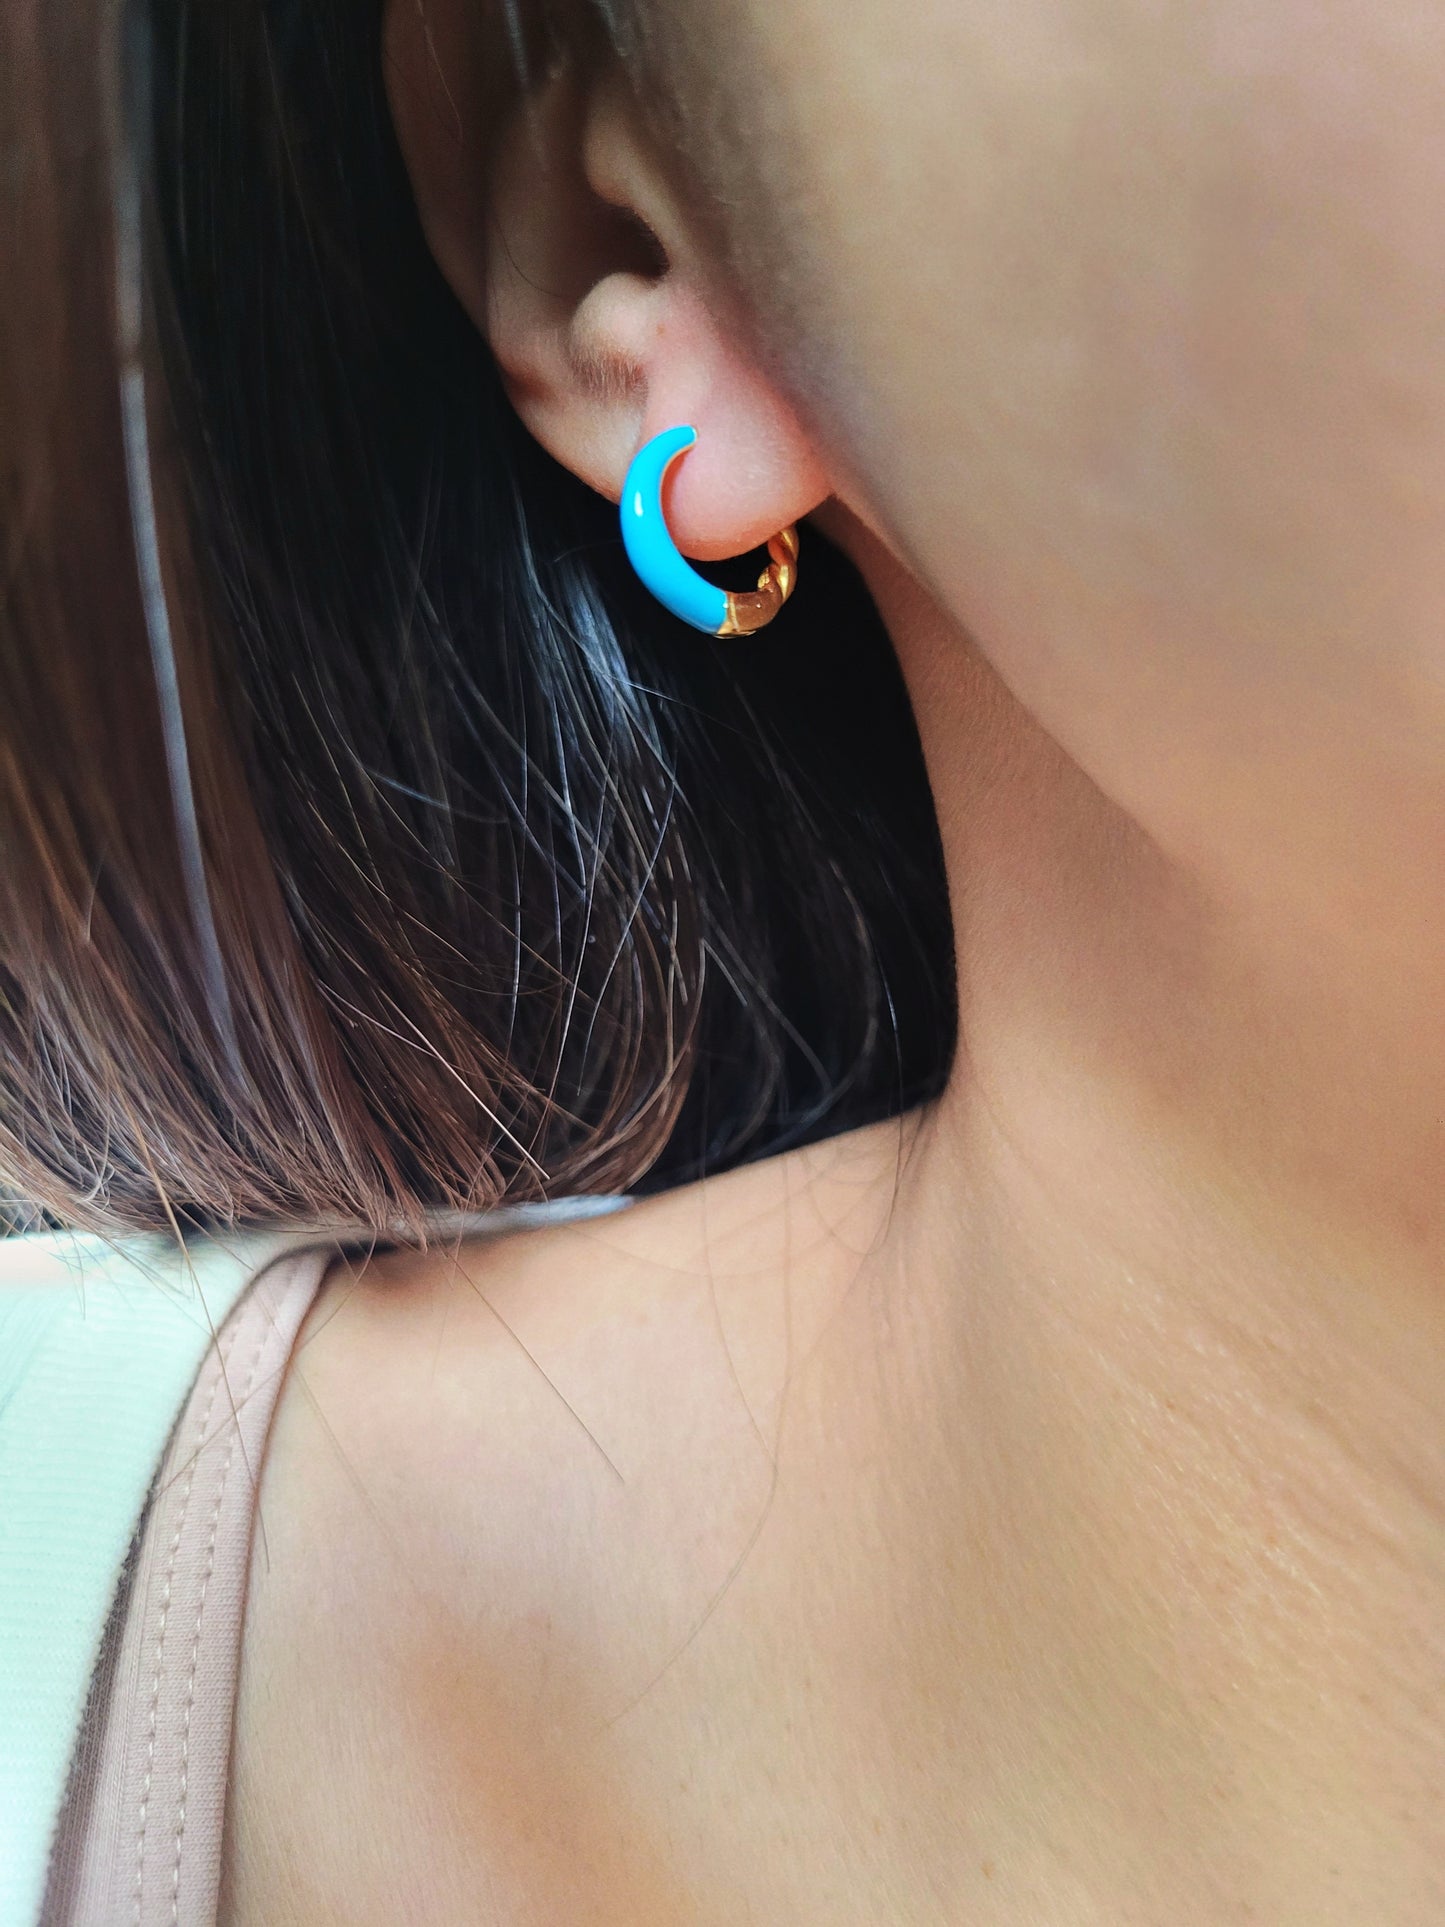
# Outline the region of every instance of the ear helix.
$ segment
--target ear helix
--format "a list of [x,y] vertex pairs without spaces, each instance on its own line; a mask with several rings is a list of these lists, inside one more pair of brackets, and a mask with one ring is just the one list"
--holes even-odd
[[656,435],[639,450],[628,469],[621,500],[621,527],[627,555],[642,582],[664,606],[696,629],[720,638],[752,633],[770,623],[795,588],[798,533],[792,525],[768,540],[769,564],[759,578],[756,591],[729,593],[706,581],[680,554],[668,528],[660,501],[663,478],[672,461],[697,442],[697,430],[683,424]]

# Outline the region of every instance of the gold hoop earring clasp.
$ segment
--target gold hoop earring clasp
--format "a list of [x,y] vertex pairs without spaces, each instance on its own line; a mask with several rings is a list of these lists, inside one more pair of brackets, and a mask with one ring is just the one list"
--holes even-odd
[[796,525],[790,525],[772,537],[768,543],[769,563],[759,576],[757,590],[727,593],[727,613],[723,626],[716,632],[723,637],[748,635],[770,623],[792,593],[795,586],[799,539]]

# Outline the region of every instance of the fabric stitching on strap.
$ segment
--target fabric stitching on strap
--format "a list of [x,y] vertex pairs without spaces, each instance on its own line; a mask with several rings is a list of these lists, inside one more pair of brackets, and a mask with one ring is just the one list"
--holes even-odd
[[195,1476],[196,1463],[220,1386],[224,1382],[227,1359],[214,1353],[210,1356],[215,1368],[209,1395],[194,1432],[197,1448],[187,1468],[186,1484],[175,1531],[171,1542],[162,1591],[154,1669],[147,1721],[147,1762],[138,1817],[132,1919],[135,1927],[139,1927],[142,1917],[145,1848],[154,1763],[159,1702],[173,1580]]
[[186,1822],[191,1722],[202,1628],[208,1591],[214,1568],[216,1542],[222,1508],[240,1436],[239,1408],[248,1399],[272,1325],[270,1319],[264,1317],[240,1392],[234,1400],[230,1442],[210,1518],[205,1566],[190,1650],[184,1717],[178,1809],[172,1877],[171,1920],[178,1927],[183,1842]]

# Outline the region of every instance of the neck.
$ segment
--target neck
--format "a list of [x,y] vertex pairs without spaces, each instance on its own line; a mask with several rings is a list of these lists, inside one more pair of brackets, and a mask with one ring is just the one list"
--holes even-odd
[[[1426,1022],[1435,946],[1401,941],[1412,900],[1378,862],[1396,916],[1317,916],[1309,890],[1229,894],[1115,807],[1012,700],[976,653],[861,533],[854,542],[909,674],[932,771],[955,903],[962,1043],[950,1089],[925,1113],[673,1192],[580,1231],[376,1258],[320,1307],[267,1453],[268,1556],[252,1579],[232,1784],[232,1919],[278,1919],[320,1855],[358,1918],[385,1877],[449,1920],[474,1907],[479,1868],[548,1918],[942,1919],[1412,1925],[1445,1918],[1445,1344],[1438,1189],[1442,1027]],[[387,1733],[399,1754],[383,1779],[356,1733]],[[348,1610],[317,1613],[317,1578]]]
[[[1168,1917],[1217,1919],[1245,1896],[1270,1920],[1418,1919],[1445,1891],[1445,1398],[1445,1158],[1440,967],[1432,946],[1402,969],[1401,920],[1332,920],[1306,891],[1256,903],[1170,857],[1039,730],[963,638],[861,534],[852,544],[888,619],[914,694],[939,811],[955,911],[961,1043],[952,1083],[919,1135],[887,1249],[912,1313],[899,1355],[921,1427],[908,1446],[926,1472],[931,1562],[956,1575],[963,1545],[990,1586],[969,1610],[968,1692],[977,1695],[979,1650],[1001,1659],[1010,1729],[1048,1787],[1069,1789],[1080,1856],[1106,1837],[1142,1868],[1165,1865],[1171,1827],[1190,1880],[1224,1882],[1217,1903]],[[939,1650],[957,1644],[957,1585],[940,1592]]]

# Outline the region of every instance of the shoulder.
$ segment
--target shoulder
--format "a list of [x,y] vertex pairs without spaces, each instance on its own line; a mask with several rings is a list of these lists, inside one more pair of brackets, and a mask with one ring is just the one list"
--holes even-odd
[[[465,1918],[523,1856],[525,1904],[497,1899],[489,1918],[522,1918],[547,1893],[544,1917],[607,1919],[609,1842],[588,1832],[586,1801],[561,1798],[587,1757],[602,1781],[612,1772],[594,1747],[720,1587],[769,1500],[785,1381],[827,1318],[824,1298],[811,1296],[808,1248],[848,1219],[848,1197],[894,1148],[886,1133],[880,1149],[858,1144],[797,1153],[636,1204],[613,1216],[335,1266],[298,1344],[260,1491],[266,1543],[251,1572],[227,1843],[229,1922],[370,1919],[368,1894],[429,1895],[429,1918]],[[638,1870],[630,1865],[616,1889],[635,1896]],[[779,1290],[790,1252],[797,1263],[791,1291]]]
[[643,1356],[678,1315],[665,1307],[666,1273],[638,1244],[654,1205],[636,1205],[615,1217],[457,1241],[335,1266],[299,1340],[270,1440],[258,1505],[265,1536],[251,1567],[225,1836],[222,1919],[232,1927],[338,1920],[613,1917],[562,1903],[534,1917],[522,1898],[537,1891],[533,1864],[514,1894],[501,1889],[523,1839],[546,1832],[552,1780],[536,1751],[570,1679],[576,1691],[569,1722],[607,1692],[607,1680],[577,1658],[608,1647],[593,1620],[618,1555],[617,1496],[636,1491],[640,1462],[650,1450]]

